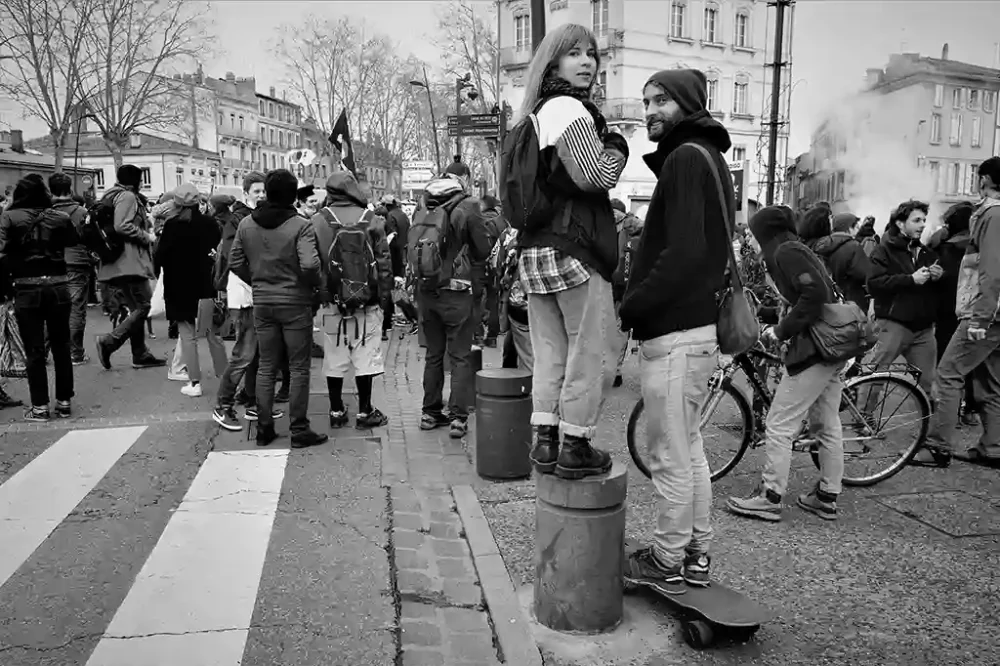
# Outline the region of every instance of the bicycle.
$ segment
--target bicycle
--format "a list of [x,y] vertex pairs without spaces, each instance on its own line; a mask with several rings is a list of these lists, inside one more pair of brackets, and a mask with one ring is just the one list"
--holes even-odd
[[[843,484],[847,486],[871,486],[896,474],[910,461],[923,444],[927,434],[931,402],[918,384],[919,370],[907,364],[892,365],[881,371],[850,360],[842,372],[844,386],[840,409],[842,425],[844,429],[845,469]],[[764,418],[773,398],[773,391],[768,385],[769,379],[781,373],[781,359],[759,345],[724,362],[709,380],[709,394],[702,412],[700,425],[714,483],[734,469],[749,449],[756,449],[764,445]],[[628,421],[627,438],[628,449],[637,468],[648,478],[652,475],[638,449],[637,441],[646,439],[637,435],[644,414],[644,403],[641,397],[634,407]],[[793,452],[809,452],[815,465],[819,468],[819,444],[809,433],[808,423],[804,422],[802,428],[793,441]],[[910,437],[900,453],[893,455],[883,452],[890,435],[909,425],[915,426],[915,436]],[[853,471],[855,463],[888,458],[889,465],[858,475]],[[740,370],[748,380],[754,402],[753,408],[743,391],[733,383]],[[890,395],[901,397],[901,403],[883,420]],[[735,440],[729,443],[720,441],[728,433],[735,434]],[[914,403],[908,410],[901,411],[904,403]],[[713,464],[713,458],[719,458],[720,464]]]

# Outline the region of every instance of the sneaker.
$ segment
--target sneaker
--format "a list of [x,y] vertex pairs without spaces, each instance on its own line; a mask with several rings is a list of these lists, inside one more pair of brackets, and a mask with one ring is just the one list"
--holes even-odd
[[431,430],[446,425],[450,425],[450,419],[442,412],[430,413],[432,412],[423,412],[419,425],[420,429],[425,430]]
[[358,413],[356,420],[356,429],[362,430],[378,428],[385,425],[389,422],[389,418],[376,408],[373,408],[369,413]]
[[595,476],[607,473],[611,470],[612,462],[610,455],[604,451],[593,447],[588,439],[581,437],[567,435],[560,450],[554,472],[560,478],[571,480],[578,480],[590,476]]
[[100,335],[95,337],[95,343],[97,352],[97,356],[102,366],[105,370],[111,370],[111,345],[112,341],[109,335]]
[[273,425],[268,427],[258,427],[256,437],[256,445],[260,447],[267,446],[279,437],[276,432]]
[[[255,406],[245,408],[244,418],[248,421],[257,421],[259,418],[258,408]],[[276,420],[284,417],[285,413],[281,410],[276,408],[272,410],[272,419]]]
[[837,509],[836,500],[828,501],[820,498],[818,489],[814,489],[813,491],[807,494],[800,495],[797,499],[797,506],[826,520],[836,520],[837,516]]
[[138,358],[134,358],[132,364],[135,369],[157,368],[166,366],[167,364],[165,359],[160,358],[153,356],[151,353],[147,352]]
[[697,587],[706,587],[710,585],[710,574],[711,558],[708,554],[702,553],[696,554],[688,554],[683,561],[682,575],[685,582],[689,585]]
[[388,330],[383,330],[381,335],[381,339],[384,343],[385,342],[389,341],[390,337],[390,331]]
[[536,435],[536,442],[528,457],[540,473],[552,474],[555,469],[559,453],[559,437],[558,426],[552,425],[541,425],[535,427]]
[[12,397],[2,388],[0,388],[0,409],[22,406],[23,405],[23,401]]
[[613,388],[617,388],[622,386],[623,382],[623,378],[621,374],[617,374],[614,379],[612,384]]
[[180,372],[175,372],[172,370],[168,370],[168,381],[174,381],[188,383],[190,382],[190,379],[186,369],[185,369]]
[[960,422],[960,427],[978,427],[980,424],[980,419],[978,413],[971,411],[966,411],[961,415]]
[[635,551],[628,556],[625,563],[623,577],[626,590],[642,586],[650,588],[664,594],[681,594],[685,592],[684,578],[682,574],[682,565],[666,566],[661,563],[650,546]]
[[34,406],[27,409],[24,416],[25,420],[33,422],[48,422],[50,419],[50,413],[47,406],[41,407],[36,407]]
[[449,437],[453,439],[460,439],[466,435],[468,428],[467,421],[459,419],[453,419],[450,424]]
[[72,365],[77,366],[85,365],[90,362],[90,357],[85,354],[80,354],[82,355],[76,356],[71,359]]
[[336,411],[329,411],[329,424],[332,429],[338,429],[347,425],[349,420],[348,414],[348,410],[345,405],[344,410]]
[[756,495],[746,498],[730,497],[726,504],[728,510],[734,514],[746,517],[751,517],[773,522],[780,521],[782,508],[780,496],[770,490],[759,489]]
[[56,418],[68,418],[72,416],[71,402],[68,400],[57,400],[55,405],[54,412]]
[[190,397],[201,397],[203,394],[203,390],[200,383],[197,384],[189,383],[181,387],[180,392],[184,395]]
[[329,439],[329,435],[317,433],[308,429],[307,431],[295,433],[291,436],[291,448],[296,449],[305,448],[320,445],[326,443]]
[[227,430],[237,432],[242,430],[242,424],[237,417],[234,408],[230,406],[224,407],[217,407],[213,410],[212,419],[223,428]]

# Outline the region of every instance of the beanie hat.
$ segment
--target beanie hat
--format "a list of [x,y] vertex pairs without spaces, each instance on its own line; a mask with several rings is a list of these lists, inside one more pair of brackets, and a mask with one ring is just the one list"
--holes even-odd
[[123,185],[140,188],[142,177],[142,172],[140,168],[134,165],[129,164],[125,164],[118,168],[116,175],[118,182]]
[[619,211],[623,214],[627,212],[626,205],[619,199],[615,198],[611,200],[611,206],[614,210]]
[[833,216],[832,229],[835,232],[844,232],[848,231],[852,228],[859,222],[859,218],[851,212],[843,212]]
[[195,186],[190,183],[185,183],[176,187],[173,191],[174,201],[178,206],[185,207],[196,207],[199,203],[200,194]]
[[688,69],[676,69],[672,70],[662,70],[652,75],[645,85],[654,84],[662,89],[675,101],[686,116],[705,110],[707,103],[707,83],[705,75],[700,70]]

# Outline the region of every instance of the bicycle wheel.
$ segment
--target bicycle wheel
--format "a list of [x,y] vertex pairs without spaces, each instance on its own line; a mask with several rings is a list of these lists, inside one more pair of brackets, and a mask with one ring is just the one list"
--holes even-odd
[[[729,383],[711,391],[701,416],[701,428],[704,448],[713,483],[727,474],[740,462],[750,444],[753,434],[753,416],[749,403],[741,392]],[[630,455],[639,471],[648,478],[652,476],[644,459],[647,440],[645,433],[644,402],[641,397],[632,410],[627,427],[627,443]],[[643,449],[640,454],[640,442]]]
[[[876,373],[850,379],[846,383],[841,402],[840,418],[843,430],[844,456],[845,467],[843,485],[854,487],[870,486],[893,476],[906,466],[923,444],[927,435],[930,405],[925,393],[908,377],[887,373]],[[814,444],[809,451],[817,469],[820,462],[818,448]]]

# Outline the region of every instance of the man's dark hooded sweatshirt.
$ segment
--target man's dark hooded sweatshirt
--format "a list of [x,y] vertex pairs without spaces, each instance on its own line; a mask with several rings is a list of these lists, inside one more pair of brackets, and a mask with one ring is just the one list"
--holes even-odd
[[[685,115],[660,141],[655,152],[644,156],[644,160],[657,179],[620,311],[623,329],[630,329],[638,340],[648,340],[676,331],[688,330],[716,323],[718,318],[717,292],[723,287],[731,240],[725,215],[733,216],[735,212],[734,192],[723,153],[732,146],[727,130],[704,109],[707,99],[706,79],[702,73],[694,70],[670,70],[657,73],[648,82],[659,86],[680,106]],[[728,213],[723,212],[717,185],[704,153],[688,143],[698,143],[709,152],[719,172]]]
[[870,263],[860,244],[850,233],[833,231],[829,219],[829,212],[823,209],[815,208],[806,213],[799,229],[801,239],[824,263],[834,282],[842,292],[846,300],[858,304],[864,312],[868,312],[869,302],[866,285],[870,267]]
[[269,193],[269,199],[260,203],[250,216],[240,223],[230,254],[230,270],[252,287],[254,305],[266,305],[313,306],[313,291],[320,287],[322,275],[317,239],[311,222],[299,216],[294,206],[296,190],[291,186],[281,199],[275,199]]
[[780,320],[777,308],[762,308],[759,314],[766,323],[776,324],[774,332],[778,340],[789,341],[784,361],[789,373],[794,375],[821,361],[809,334],[809,327],[819,318],[823,304],[835,302],[833,283],[821,261],[795,234],[795,216],[792,210],[784,206],[769,206],[760,211],[749,221],[750,230],[760,245],[768,274],[788,307]]

